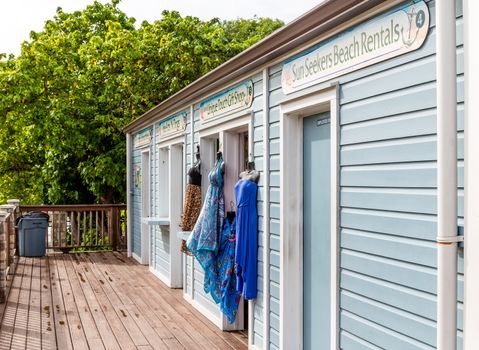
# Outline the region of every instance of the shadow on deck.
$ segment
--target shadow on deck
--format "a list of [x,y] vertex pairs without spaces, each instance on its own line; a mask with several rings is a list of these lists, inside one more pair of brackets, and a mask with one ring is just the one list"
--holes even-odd
[[42,258],[20,258],[4,310],[0,330],[0,349],[187,349],[247,349],[247,339],[242,333],[223,332],[183,300],[182,291],[170,289],[149,272],[147,267],[140,265],[119,252],[85,253],[52,255]]

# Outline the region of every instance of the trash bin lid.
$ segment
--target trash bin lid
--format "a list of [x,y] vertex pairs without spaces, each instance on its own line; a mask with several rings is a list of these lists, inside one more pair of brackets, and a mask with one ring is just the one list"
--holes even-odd
[[45,212],[29,212],[29,213],[22,215],[18,216],[15,221],[15,226],[17,226],[18,227],[21,220],[25,218],[25,219],[29,218],[36,219],[42,218],[47,220],[48,221],[49,219],[49,215]]

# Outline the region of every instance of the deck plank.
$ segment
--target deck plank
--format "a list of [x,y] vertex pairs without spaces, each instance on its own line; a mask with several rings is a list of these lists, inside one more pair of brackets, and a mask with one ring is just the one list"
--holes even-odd
[[68,256],[60,256],[64,264],[66,273],[69,280],[78,312],[89,347],[92,349],[98,350],[105,349],[90,309],[84,295],[77,275]]
[[[194,326],[205,331],[211,341],[215,342],[216,346],[222,349],[226,348],[241,349],[247,349],[248,347],[247,341],[242,341],[237,337],[236,332],[225,332],[221,330],[198,311],[191,306],[185,299],[184,301],[182,290],[169,288],[162,282],[151,274],[147,268],[137,270],[145,277],[141,280],[150,286],[153,290],[157,290],[161,288],[161,294],[166,300],[167,304],[171,305],[175,305],[175,309],[184,317],[193,323]],[[122,261],[131,268],[136,265],[138,265],[138,263],[132,259],[125,257],[122,253],[114,252],[113,255],[120,261]]]
[[[108,312],[109,308],[107,305],[103,305],[98,301],[96,296],[100,293],[97,289],[93,289],[94,285],[92,285],[85,275],[84,268],[79,260],[75,260],[73,266],[77,275],[80,277],[80,285],[82,289],[96,323],[99,332],[104,344],[107,349],[120,349],[133,348],[131,339],[125,338],[125,344],[121,348],[110,325],[109,319],[107,318],[113,316]],[[115,325],[117,324],[114,319],[110,322]],[[120,329],[120,332],[125,331]]]
[[9,296],[7,302],[2,321],[0,332],[0,349],[10,349],[12,344],[13,334],[15,323],[17,315],[17,311],[19,303],[19,299],[23,277],[25,273],[25,263],[24,258],[20,258],[18,263],[16,273],[12,282],[12,288]]
[[40,258],[32,258],[32,268],[30,294],[30,301],[29,306],[27,330],[26,339],[26,349],[41,349],[41,312],[40,277],[41,279],[40,270]]
[[75,350],[88,350],[89,347],[77,307],[70,282],[61,255],[58,255],[51,258],[55,260],[56,269],[61,286],[63,296],[65,305],[65,309],[67,317],[67,323]]
[[113,258],[112,263],[117,259],[116,264],[110,265],[119,268],[123,273],[124,278],[134,281],[133,285],[135,286],[136,293],[144,296],[155,311],[168,315],[171,321],[181,326],[189,336],[189,338],[177,339],[186,347],[192,346],[188,343],[192,340],[195,343],[197,348],[206,349],[222,349],[230,347],[224,341],[217,345],[218,337],[211,337],[211,332],[203,323],[199,322],[196,317],[189,317],[188,310],[182,305],[172,298],[170,292],[172,290],[162,283],[156,284],[154,289],[152,284],[156,278],[145,268],[138,269],[136,275],[131,275],[131,266],[136,266],[129,259],[110,253],[109,256]]
[[20,293],[18,301],[16,318],[15,321],[14,330],[12,338],[11,349],[26,349],[26,338],[28,323],[28,318],[31,286],[32,268],[33,258],[26,258],[24,262],[25,266],[24,274],[21,285]]
[[[131,269],[124,269],[124,261],[119,264],[118,260],[110,253],[103,254],[109,263],[110,271],[110,276],[120,280],[128,280],[131,287],[130,293],[137,296],[134,301],[140,303],[142,311],[150,310],[159,318],[166,327],[174,336],[181,345],[186,348],[194,348],[204,349],[208,348],[205,343],[204,339],[199,330],[192,330],[184,320],[180,320],[176,315],[176,311],[172,310],[167,310],[168,307],[162,299],[160,295],[164,292],[162,288],[155,290],[149,289],[143,280],[137,277],[144,274],[140,271],[145,268],[140,265],[135,272],[135,274],[131,274]],[[154,277],[151,275],[146,278]]]
[[[117,339],[123,348],[123,342],[128,342],[130,348],[134,348],[140,345],[150,345],[130,315],[125,310],[125,308],[122,302],[111,289],[105,288],[105,282],[95,274],[95,267],[89,260],[85,258],[83,254],[78,254],[74,257],[79,260],[84,269],[86,276],[91,283],[94,284],[98,291],[97,297],[101,304],[106,306],[111,317],[107,318],[110,320],[114,318],[117,325],[118,332],[113,332],[121,339]],[[119,330],[123,330],[121,334]]]
[[247,337],[239,333],[223,332],[185,301],[181,290],[170,289],[140,264],[120,253],[106,252],[96,253],[58,254],[43,258],[19,258],[17,270],[12,282],[0,329],[0,349],[129,349],[209,349],[246,349]]
[[50,272],[48,258],[40,258],[40,277],[41,299],[41,339],[42,349],[50,350],[57,349],[55,329],[56,329],[53,314],[53,303],[52,298]]
[[68,323],[64,302],[61,286],[61,284],[56,267],[55,256],[51,256],[47,258],[49,266],[51,282],[52,299],[53,307],[53,316],[57,345],[59,349],[73,349],[72,341],[67,321]]
[[117,263],[113,260],[107,259],[105,255],[101,254],[91,254],[91,255],[99,265],[101,264],[103,270],[104,278],[110,282],[115,283],[111,285],[116,289],[118,293],[122,293],[122,297],[127,298],[132,302],[132,311],[135,312],[135,317],[145,317],[148,321],[152,328],[159,336],[169,349],[185,349],[175,337],[185,337],[184,331],[173,324],[168,323],[167,316],[163,317],[160,317],[154,313],[152,308],[143,299],[143,297],[138,295],[132,286],[130,281],[122,277],[112,268],[112,264]]
[[[120,287],[117,280],[110,278],[102,273],[101,265],[102,261],[94,258],[99,254],[82,254],[81,258],[88,262],[92,271],[100,282],[105,293],[110,299],[113,305],[116,305],[116,310],[118,310],[120,318],[124,323],[136,345],[139,346],[150,346],[156,349],[165,349],[167,346],[153,328],[143,314],[136,306],[128,295],[124,292],[124,288]],[[138,341],[144,339],[143,345]]]

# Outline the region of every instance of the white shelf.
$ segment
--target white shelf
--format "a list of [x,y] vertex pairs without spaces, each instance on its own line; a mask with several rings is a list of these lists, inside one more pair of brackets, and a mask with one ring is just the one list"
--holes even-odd
[[142,218],[142,223],[150,225],[156,225],[165,226],[169,226],[170,224],[170,219],[167,217],[146,217]]
[[177,237],[181,239],[186,240],[188,239],[191,233],[191,231],[178,231],[177,233]]

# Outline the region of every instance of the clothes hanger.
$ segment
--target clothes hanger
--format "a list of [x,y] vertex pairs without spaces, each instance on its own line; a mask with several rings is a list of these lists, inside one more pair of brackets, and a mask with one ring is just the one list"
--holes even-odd
[[198,169],[199,171],[200,169],[201,164],[200,151],[200,147],[201,146],[197,145],[196,150],[195,157],[196,155],[196,161],[194,165],[194,167]]
[[249,157],[249,159],[246,164],[246,169],[248,172],[256,170],[255,169],[255,162],[254,162],[252,154],[250,152]]
[[230,211],[228,211],[226,215],[230,223],[234,220],[236,214],[235,211],[235,203],[232,201],[230,201]]
[[255,164],[251,152],[249,158],[250,158],[246,165],[246,168],[244,172],[240,173],[240,179],[246,180],[254,182],[258,185],[260,174],[259,172],[255,170]]

